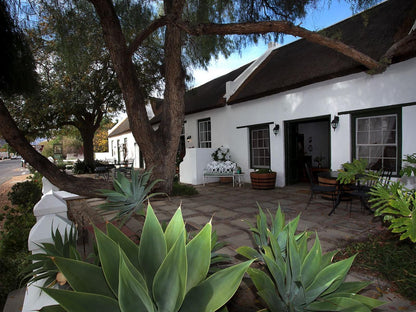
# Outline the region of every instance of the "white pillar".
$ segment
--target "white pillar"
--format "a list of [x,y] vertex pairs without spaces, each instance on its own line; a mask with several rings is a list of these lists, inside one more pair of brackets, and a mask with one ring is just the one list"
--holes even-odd
[[48,193],[44,194],[39,202],[33,207],[33,212],[38,222],[41,217],[49,214],[58,215],[66,219],[67,219],[67,203],[62,200],[55,195],[53,190],[50,190]]

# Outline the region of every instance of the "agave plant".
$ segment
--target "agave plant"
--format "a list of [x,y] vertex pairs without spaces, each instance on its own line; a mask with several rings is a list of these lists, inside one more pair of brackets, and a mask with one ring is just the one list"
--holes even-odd
[[[384,303],[378,300],[356,294],[370,283],[368,282],[345,282],[346,276],[355,257],[353,257],[334,263],[332,261],[336,251],[322,254],[320,242],[317,235],[313,246],[309,251],[307,246],[308,236],[304,233],[296,239],[295,233],[299,217],[284,226],[284,215],[279,208],[274,219],[274,224],[279,224],[280,230],[277,236],[267,229],[267,245],[263,245],[260,251],[244,247],[237,249],[237,252],[250,259],[256,258],[263,260],[265,266],[263,270],[252,268],[248,269],[248,273],[258,291],[259,296],[263,299],[267,307],[264,311],[276,312],[295,311],[368,311]],[[256,229],[263,233],[266,229]]]
[[[253,239],[256,246],[256,249],[246,246],[240,247],[237,250],[240,254],[248,258],[263,260],[263,256],[261,252],[270,245],[270,236],[277,240],[283,256],[285,255],[287,243],[287,231],[291,231],[294,235],[300,218],[300,215],[285,225],[285,216],[279,207],[274,218],[269,211],[269,215],[271,220],[269,223],[267,215],[263,212],[262,208],[258,204],[259,213],[256,217],[256,226],[253,226],[250,222],[246,222],[249,224]],[[310,236],[310,233],[306,232],[295,235],[295,240],[306,239]]]
[[164,194],[162,193],[150,193],[152,189],[158,182],[163,181],[160,179],[150,182],[149,181],[152,170],[141,172],[132,170],[131,181],[125,177],[122,173],[118,172],[116,177],[113,182],[114,190],[100,190],[101,193],[106,196],[107,202],[99,206],[102,210],[115,211],[119,212],[116,218],[119,218],[123,223],[130,218],[133,213],[144,215],[144,202],[154,196]]
[[207,278],[211,255],[211,224],[209,223],[190,241],[186,244],[186,232],[180,208],[176,211],[164,232],[151,206],[149,204],[139,246],[135,244],[116,227],[108,222],[106,234],[96,228],[94,229],[101,266],[59,257],[54,258],[55,263],[65,276],[73,290],[64,290],[45,288],[44,291],[59,303],[61,307],[53,306],[45,307],[41,311],[51,311],[88,312],[93,311],[112,312],[163,311],[174,312],[215,311],[219,309],[230,299],[237,289],[244,274],[252,261],[248,261],[220,270]]
[[42,243],[38,245],[42,250],[42,253],[35,254],[28,256],[28,260],[33,261],[33,263],[26,267],[22,273],[27,275],[23,279],[25,282],[28,278],[28,284],[30,284],[40,280],[44,280],[43,285],[45,287],[50,287],[54,285],[58,282],[62,285],[65,284],[63,280],[59,281],[59,271],[52,259],[52,257],[61,257],[79,260],[82,258],[76,249],[77,241],[77,232],[75,227],[71,226],[71,227],[68,233],[66,229],[63,237],[57,228],[55,232],[51,228],[51,235],[53,243]]

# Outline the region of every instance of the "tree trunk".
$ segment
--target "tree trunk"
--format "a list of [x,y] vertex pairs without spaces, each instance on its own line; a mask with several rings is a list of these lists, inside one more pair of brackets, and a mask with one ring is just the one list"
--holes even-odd
[[68,175],[62,172],[46,158],[36,151],[29,143],[24,136],[19,130],[4,104],[4,103],[0,98],[0,123],[2,126],[2,135],[11,146],[34,168],[50,181],[54,185],[61,189],[72,193],[89,197],[103,196],[96,191],[99,189],[111,189],[113,185],[101,179],[85,178],[79,178]]
[[[165,180],[160,186],[160,190],[167,193],[171,193],[175,171],[177,151],[184,118],[184,99],[185,87],[183,70],[181,62],[181,51],[182,47],[181,32],[177,26],[171,25],[166,25],[165,42],[165,90],[162,117],[159,127],[155,132],[147,117],[145,97],[141,91],[140,84],[133,65],[130,52],[121,29],[120,24],[111,2],[107,0],[91,0],[100,18],[105,41],[110,53],[112,60],[124,98],[131,131],[143,154],[147,168],[153,168],[153,179],[161,179]],[[183,1],[177,1],[173,0],[166,5],[165,12],[180,16],[183,6]]]
[[94,151],[93,142],[95,131],[93,128],[83,127],[79,129],[83,143],[84,161],[86,164],[92,168],[94,167]]

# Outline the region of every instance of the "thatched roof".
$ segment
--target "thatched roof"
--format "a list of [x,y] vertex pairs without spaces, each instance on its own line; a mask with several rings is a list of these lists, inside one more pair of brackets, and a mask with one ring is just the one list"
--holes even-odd
[[[233,104],[285,91],[318,82],[349,74],[367,70],[366,68],[353,60],[329,48],[302,39],[274,50],[263,63],[243,84],[231,97],[227,104]],[[390,0],[332,26],[321,31],[325,35],[339,40],[370,56],[376,60],[380,60],[390,47],[408,34],[415,20],[416,14],[416,0]],[[393,63],[407,59],[416,55],[416,49],[405,50],[406,45],[391,58]]]

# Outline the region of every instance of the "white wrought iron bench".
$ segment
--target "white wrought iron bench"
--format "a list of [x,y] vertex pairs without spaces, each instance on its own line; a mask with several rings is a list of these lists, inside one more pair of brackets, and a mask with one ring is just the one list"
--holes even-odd
[[232,162],[228,161],[224,162],[217,162],[213,161],[207,165],[207,167],[203,172],[203,184],[205,187],[206,180],[209,178],[220,178],[231,177],[233,182],[233,188],[235,184],[235,178],[236,164]]

